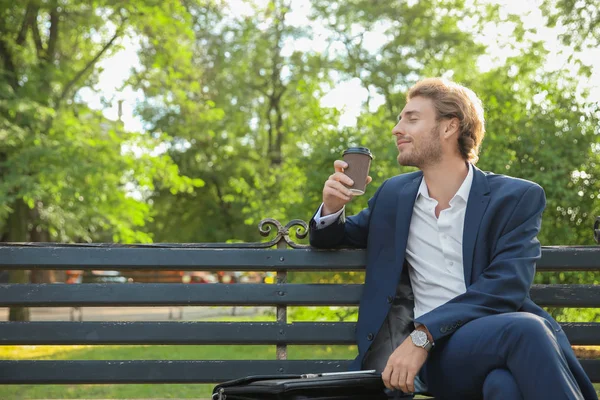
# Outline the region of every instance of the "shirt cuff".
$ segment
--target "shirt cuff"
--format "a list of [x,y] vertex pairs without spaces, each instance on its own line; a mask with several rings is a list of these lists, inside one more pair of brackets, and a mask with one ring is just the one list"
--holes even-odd
[[322,203],[320,207],[313,218],[315,221],[316,229],[322,229],[328,227],[339,219],[339,217],[345,209],[345,206],[336,213],[325,216],[321,216],[323,205]]

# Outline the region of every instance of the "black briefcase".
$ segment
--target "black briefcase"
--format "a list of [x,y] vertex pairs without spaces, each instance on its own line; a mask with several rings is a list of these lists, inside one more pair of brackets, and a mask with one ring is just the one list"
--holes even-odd
[[287,375],[250,376],[222,383],[214,387],[212,400],[358,400],[388,400],[384,391],[385,387],[382,381],[381,374],[369,371],[359,371],[346,373]]

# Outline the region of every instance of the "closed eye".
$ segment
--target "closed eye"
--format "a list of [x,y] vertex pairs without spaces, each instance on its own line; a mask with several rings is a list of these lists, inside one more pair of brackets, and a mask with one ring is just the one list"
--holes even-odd
[[[416,122],[420,119],[416,118],[411,118],[407,121],[412,122]],[[402,117],[399,117],[398,120],[399,123],[402,119]]]

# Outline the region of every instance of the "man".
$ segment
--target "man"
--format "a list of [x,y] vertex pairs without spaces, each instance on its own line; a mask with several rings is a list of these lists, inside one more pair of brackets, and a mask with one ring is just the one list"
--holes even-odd
[[354,184],[344,172],[347,163],[338,160],[334,163],[335,171],[324,184],[322,205],[310,222],[310,242],[313,247],[329,248],[343,245],[367,249],[366,281],[359,309],[357,329],[358,354],[351,369],[378,369],[391,396],[402,397],[403,393],[428,392],[442,399],[597,399],[593,386],[577,360],[560,325],[528,297],[541,249],[537,238],[546,197],[541,187],[529,181],[483,172],[474,166],[485,130],[482,103],[472,91],[455,83],[436,78],[423,80],[410,89],[405,106],[392,132],[396,139],[399,165],[418,167],[420,171],[396,176],[384,182],[369,201],[368,208],[351,217],[344,217],[344,206],[353,198],[347,186]]

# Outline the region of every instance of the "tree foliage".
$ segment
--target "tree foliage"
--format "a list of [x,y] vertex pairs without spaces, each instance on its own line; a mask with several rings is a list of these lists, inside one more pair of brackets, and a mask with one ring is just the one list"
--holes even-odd
[[[193,242],[258,241],[256,224],[267,216],[285,222],[297,218],[308,220],[320,203],[322,186],[345,147],[356,145],[369,147],[376,156],[370,173],[374,178],[366,193],[347,206],[349,215],[360,210],[384,179],[408,170],[397,165],[391,130],[404,103],[406,90],[422,76],[445,76],[471,87],[484,100],[487,130],[478,167],[535,181],[544,187],[548,200],[540,239],[543,244],[591,244],[593,218],[600,213],[600,142],[598,105],[587,101],[587,93],[578,92],[578,79],[588,76],[583,68],[576,77],[566,71],[549,71],[545,65],[548,54],[543,43],[530,38],[534,28],[517,16],[504,13],[500,7],[483,1],[437,0],[427,2],[311,1],[272,0],[231,2],[214,0],[127,1],[35,0],[16,2],[0,1],[0,235],[4,241],[52,240],[56,241]],[[125,36],[139,44],[139,65],[125,84],[144,95],[136,111],[144,123],[144,132],[132,133],[84,103],[77,93],[83,88],[98,89],[99,62],[118,51]],[[587,13],[577,34],[563,39],[576,50],[598,37],[596,15],[576,2],[546,0],[548,24],[572,24]],[[324,106],[325,98],[343,82],[356,82],[361,90],[349,95],[360,103],[356,124],[342,124],[343,110]],[[481,61],[491,54],[481,35],[489,25],[511,26],[513,32],[501,49],[511,56],[484,67]],[[564,276],[564,280],[589,281],[597,278],[580,274]],[[339,278],[360,282],[362,274],[345,274]],[[307,274],[293,279],[333,279]],[[305,11],[307,22],[297,17]]]
[[[152,236],[143,228],[151,217],[149,204],[142,198],[144,194],[166,186],[175,193],[190,190],[203,182],[180,176],[178,167],[167,155],[150,156],[151,152],[161,141],[141,133],[125,132],[121,124],[106,120],[99,111],[91,110],[76,94],[82,87],[94,87],[98,80],[98,63],[118,49],[121,39],[128,34],[152,44],[162,63],[170,63],[176,53],[172,50],[175,43],[184,43],[187,27],[183,18],[176,24],[172,19],[178,13],[183,16],[177,2],[125,2],[105,0],[100,1],[45,1],[35,0],[19,2],[1,0],[0,5],[0,237],[2,241],[93,241],[149,242]],[[16,283],[28,280],[25,272],[14,272],[11,279]]]
[[565,28],[560,37],[563,43],[577,51],[589,48],[597,47],[600,43],[600,1],[596,0],[545,0],[542,5],[544,13],[548,19],[548,26],[553,27],[560,25]]

